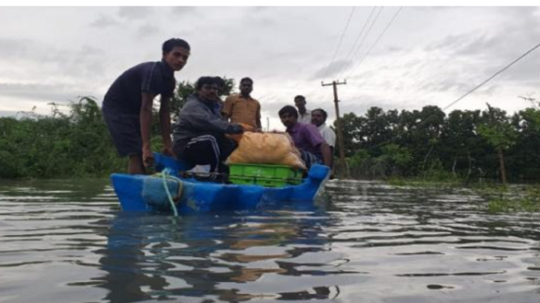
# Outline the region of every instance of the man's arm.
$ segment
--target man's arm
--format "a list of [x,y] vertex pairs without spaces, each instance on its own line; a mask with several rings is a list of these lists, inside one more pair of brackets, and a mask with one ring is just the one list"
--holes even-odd
[[151,134],[152,112],[153,100],[156,95],[148,93],[142,93],[142,100],[140,114],[140,122],[142,142],[142,158],[143,164],[147,167],[153,164],[154,158],[151,149],[150,142]]
[[329,167],[332,167],[332,160],[331,151],[329,145],[325,142],[324,142],[320,144],[320,147],[323,158],[323,164]]
[[214,132],[233,134],[238,133],[242,133],[243,131],[242,127],[235,123],[230,123],[225,121],[220,117],[212,113],[205,105],[199,104],[201,102],[193,102],[185,105],[180,114],[180,119],[195,129],[200,130]]
[[160,103],[159,118],[160,116],[160,123],[162,135],[164,147],[162,153],[165,155],[173,157],[174,155],[172,150],[171,131],[170,109],[170,105],[171,97],[162,97]]
[[257,127],[258,131],[262,131],[261,116],[261,111],[260,102],[259,105],[257,109],[256,118]]
[[230,97],[227,97],[223,105],[222,112],[222,117],[223,117],[225,121],[229,121],[230,117],[231,117],[233,105],[233,101],[232,96],[228,96]]

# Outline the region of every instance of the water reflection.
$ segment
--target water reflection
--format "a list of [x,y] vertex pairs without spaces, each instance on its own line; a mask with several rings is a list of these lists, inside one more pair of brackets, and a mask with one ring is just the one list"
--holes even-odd
[[120,213],[114,218],[109,231],[107,249],[96,252],[104,256],[100,260],[102,267],[107,273],[100,286],[109,289],[106,299],[111,302],[131,302],[150,299],[165,299],[178,296],[197,297],[215,297],[220,300],[234,301],[265,297],[300,300],[312,298],[325,299],[335,297],[338,293],[328,280],[321,285],[303,281],[292,287],[282,287],[288,291],[272,291],[271,286],[258,290],[263,282],[267,286],[271,280],[280,280],[279,276],[301,277],[349,274],[355,272],[338,270],[340,254],[334,254],[334,259],[322,258],[335,263],[320,262],[319,255],[327,254],[330,248],[324,229],[330,218],[323,212],[266,211],[257,213],[216,214],[191,216],[177,218],[168,216],[141,214]]

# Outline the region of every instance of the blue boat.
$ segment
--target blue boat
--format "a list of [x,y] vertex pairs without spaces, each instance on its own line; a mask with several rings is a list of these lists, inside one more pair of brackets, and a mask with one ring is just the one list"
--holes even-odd
[[228,184],[200,181],[193,178],[183,178],[177,177],[181,171],[185,171],[188,167],[184,163],[165,156],[161,154],[155,154],[156,170],[162,172],[160,176],[117,174],[112,174],[111,179],[115,192],[119,199],[123,211],[145,211],[173,212],[177,214],[186,214],[216,211],[256,210],[262,207],[274,206],[278,207],[286,205],[312,205],[317,194],[322,190],[329,175],[329,167],[322,165],[313,165],[308,172],[307,177],[303,179],[302,183],[297,185],[289,185],[277,188],[265,187],[258,185]]

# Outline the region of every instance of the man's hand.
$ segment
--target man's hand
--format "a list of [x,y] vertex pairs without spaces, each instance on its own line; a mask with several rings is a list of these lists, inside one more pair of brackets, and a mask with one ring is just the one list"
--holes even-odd
[[176,158],[176,157],[172,149],[173,148],[169,146],[165,146],[162,151],[162,153],[163,155],[171,157]]
[[145,167],[149,167],[154,165],[154,156],[150,148],[143,148],[142,160]]

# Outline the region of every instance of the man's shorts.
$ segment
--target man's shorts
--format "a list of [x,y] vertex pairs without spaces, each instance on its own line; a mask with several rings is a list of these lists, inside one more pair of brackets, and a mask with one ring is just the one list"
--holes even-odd
[[301,158],[304,162],[306,166],[307,169],[309,169],[312,165],[317,164],[323,164],[323,161],[319,157],[312,153],[308,152],[304,150],[299,149],[299,150],[301,154]]
[[102,112],[115,146],[118,152],[121,157],[142,154],[142,139],[140,127],[140,116],[138,115],[118,113],[118,112],[111,110],[104,110]]

